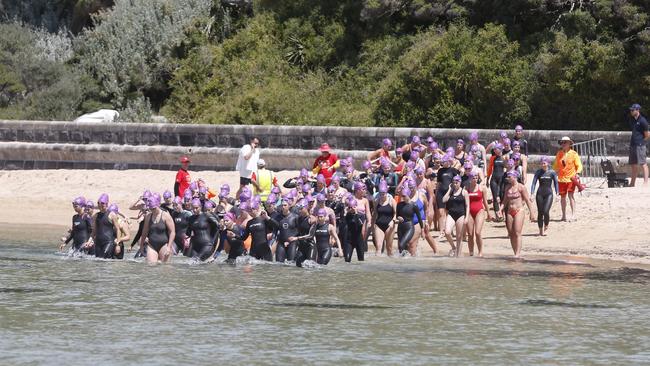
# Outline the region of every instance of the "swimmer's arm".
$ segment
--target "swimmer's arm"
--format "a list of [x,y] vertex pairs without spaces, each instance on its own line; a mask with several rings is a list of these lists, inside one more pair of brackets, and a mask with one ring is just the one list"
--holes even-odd
[[167,244],[170,251],[171,254],[172,252],[172,243],[174,242],[175,238],[175,225],[173,220],[170,214],[164,211],[163,216],[168,233],[168,242]]
[[151,213],[150,213],[146,215],[145,216],[144,222],[145,221],[140,239],[139,246],[140,246],[140,250],[143,250],[144,246],[145,239],[148,237]]
[[447,203],[450,198],[451,192],[452,190],[450,186],[449,188],[443,197],[443,203]]
[[467,219],[470,215],[470,209],[469,211],[470,205],[469,196],[467,191],[463,189],[462,192],[463,195],[465,200],[465,205],[466,209],[465,214],[465,219]]
[[380,155],[381,149],[370,152],[367,156],[367,160],[371,161],[372,162],[380,157]]
[[296,237],[297,240],[306,240],[311,239],[314,237],[316,229],[316,225],[315,224],[311,226],[308,234],[301,236]]
[[328,227],[329,233],[331,235],[329,236],[334,238],[338,249],[339,253],[343,253],[339,237],[338,236],[336,233],[336,230],[334,226],[330,224]]
[[528,209],[530,214],[530,218],[531,222],[534,218],[533,217],[534,213],[532,207],[532,202],[530,198],[530,196],[526,188],[522,185],[520,188],[520,191]]
[[93,243],[96,239],[96,213],[94,213],[92,217],[91,224],[91,239],[93,239]]
[[527,174],[527,159],[526,155],[522,155],[521,157],[522,165],[522,180],[523,184],[526,184]]
[[531,188],[530,193],[533,194],[534,194],[538,179],[539,179],[541,170],[540,168],[539,170],[537,170],[534,176],[531,184]]
[[490,217],[491,219],[488,202],[488,191],[487,187],[484,186],[479,189],[481,189],[483,194],[482,193],[483,198],[482,199],[483,207],[489,219]]
[[113,224],[113,228],[115,233],[116,233],[116,237],[115,242],[116,244],[120,242],[121,240],[121,229],[119,223],[117,214],[111,213],[110,217]]
[[128,223],[124,222],[119,226],[123,234],[120,241],[127,242],[131,239],[130,231]]
[[554,171],[552,174],[552,177],[556,194],[557,195],[559,195],[559,184],[557,175]]

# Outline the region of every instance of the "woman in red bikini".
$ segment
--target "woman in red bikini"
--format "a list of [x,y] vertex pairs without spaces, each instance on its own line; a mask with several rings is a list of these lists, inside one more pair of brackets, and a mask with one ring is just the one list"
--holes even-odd
[[535,222],[534,214],[532,208],[532,203],[528,191],[525,186],[517,181],[519,174],[515,169],[507,173],[507,178],[511,186],[505,191],[503,204],[503,208],[506,219],[506,226],[515,258],[519,258],[522,245],[522,232],[525,212],[524,209],[524,202],[530,213],[530,220]]
[[467,191],[469,198],[469,215],[466,221],[468,236],[468,245],[470,256],[474,256],[474,246],[475,242],[478,252],[478,257],[483,257],[483,248],[482,229],[487,216],[488,220],[492,220],[489,211],[487,198],[488,194],[487,187],[478,183],[479,174],[472,170],[469,174],[469,184]]

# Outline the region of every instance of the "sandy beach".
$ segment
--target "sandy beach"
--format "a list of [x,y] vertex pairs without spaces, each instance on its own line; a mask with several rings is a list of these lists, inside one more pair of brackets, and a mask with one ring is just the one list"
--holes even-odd
[[[555,255],[598,258],[650,264],[650,239],[646,214],[650,211],[650,189],[643,187],[630,188],[589,188],[581,194],[577,194],[577,222],[557,222],[561,216],[559,199],[555,200],[551,213],[552,219],[547,237],[539,237],[536,223],[526,222],[524,228],[523,255]],[[19,226],[52,225],[51,240],[54,248],[74,213],[70,203],[73,198],[80,195],[96,200],[101,193],[108,192],[112,202],[117,203],[122,211],[131,216],[127,209],[144,189],[161,192],[173,187],[175,172],[146,170],[108,171],[102,170],[30,170],[26,171],[0,171],[0,201],[4,209],[0,211],[0,225],[13,230]],[[503,223],[487,223],[484,229],[485,247],[485,256],[512,254]],[[202,177],[212,188],[226,182],[236,189],[239,180],[236,172],[205,172],[190,172],[193,179]],[[421,240],[419,245],[420,255],[425,257],[433,255],[425,241]],[[284,171],[276,173],[279,183],[297,174],[297,172]],[[438,242],[439,255],[447,254],[449,247],[445,240]]]

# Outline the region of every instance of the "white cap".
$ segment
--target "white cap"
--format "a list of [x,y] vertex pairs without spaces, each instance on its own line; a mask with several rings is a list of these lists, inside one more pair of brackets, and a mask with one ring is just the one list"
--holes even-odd
[[264,160],[263,159],[259,159],[257,163],[258,166],[265,166],[266,164]]
[[559,140],[558,141],[559,144],[562,144],[564,142],[571,142],[569,143],[573,144],[573,142],[570,137],[566,136],[563,137]]

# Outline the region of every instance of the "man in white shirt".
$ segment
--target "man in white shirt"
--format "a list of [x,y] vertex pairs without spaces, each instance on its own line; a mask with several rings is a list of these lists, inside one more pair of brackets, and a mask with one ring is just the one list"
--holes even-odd
[[242,188],[250,184],[251,184],[251,179],[253,172],[257,170],[257,163],[260,156],[259,139],[256,137],[252,137],[249,144],[244,145],[240,150],[236,166],[236,170],[238,170],[240,175],[240,187],[235,196],[239,198]]

